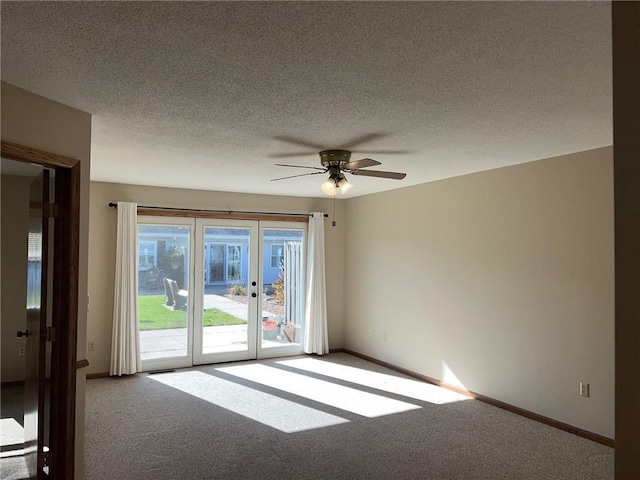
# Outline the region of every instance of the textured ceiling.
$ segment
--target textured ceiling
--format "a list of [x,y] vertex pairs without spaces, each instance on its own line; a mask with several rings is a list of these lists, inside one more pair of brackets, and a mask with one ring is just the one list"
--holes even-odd
[[319,149],[352,147],[354,160],[366,156],[382,161],[380,169],[407,172],[405,181],[351,176],[354,187],[346,196],[351,197],[612,144],[611,51],[610,3],[606,2],[36,2],[2,2],[2,80],[93,114],[92,180],[215,190],[320,197],[321,175],[273,182],[269,179],[304,172],[275,166],[274,162],[319,166]]

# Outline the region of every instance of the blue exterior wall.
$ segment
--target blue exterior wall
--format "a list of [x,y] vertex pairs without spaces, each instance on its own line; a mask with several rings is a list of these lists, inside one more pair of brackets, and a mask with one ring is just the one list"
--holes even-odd
[[[269,285],[275,282],[281,274],[281,269],[277,267],[272,268],[271,263],[271,245],[276,244],[283,245],[285,240],[298,240],[301,236],[301,232],[297,230],[265,230],[265,237],[262,241],[263,257],[261,269],[263,287]],[[139,235],[139,241],[165,241],[167,249],[175,245],[182,247],[185,252],[184,260],[185,264],[183,270],[185,274],[181,282],[177,279],[187,290],[188,265],[186,264],[191,253],[188,239],[186,235],[172,236],[168,238],[156,232],[144,232]],[[241,283],[245,285],[253,280],[257,280],[257,275],[248,278],[249,247],[247,238],[236,238],[232,237],[224,238],[219,237],[215,238],[207,236],[206,242],[212,244],[221,244],[225,245],[234,244],[238,244],[242,245],[241,252]],[[274,238],[269,238],[266,233],[272,233]],[[207,263],[205,269],[207,272],[209,267]],[[170,277],[172,272],[165,272]]]

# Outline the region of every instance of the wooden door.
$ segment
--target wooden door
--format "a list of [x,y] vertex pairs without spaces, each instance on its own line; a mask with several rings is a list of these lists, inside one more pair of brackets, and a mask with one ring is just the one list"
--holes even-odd
[[59,332],[56,336],[51,353],[50,415],[48,423],[51,450],[49,454],[50,459],[49,476],[53,479],[67,480],[75,478],[75,444],[77,380],[77,370],[80,365],[87,366],[86,358],[78,363],[77,352],[78,300],[80,263],[80,224],[81,161],[74,158],[10,142],[0,141],[0,151],[2,158],[38,165],[55,171],[56,202],[58,206],[55,224],[55,248],[51,248],[51,257],[55,257],[52,285],[52,326]]
[[25,403],[24,416],[25,458],[30,478],[37,479],[46,478],[44,468],[45,433],[49,433],[45,424],[46,400],[45,367],[46,363],[48,276],[49,219],[44,215],[45,207],[49,200],[49,170],[44,170],[32,183],[30,189],[28,254],[27,316],[25,374]]

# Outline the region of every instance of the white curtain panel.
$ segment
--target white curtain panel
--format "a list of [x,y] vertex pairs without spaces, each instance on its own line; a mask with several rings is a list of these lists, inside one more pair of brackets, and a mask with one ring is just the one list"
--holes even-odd
[[284,267],[285,289],[285,320],[289,322],[301,325],[304,319],[304,305],[305,297],[303,265],[302,242],[284,242]]
[[140,357],[137,300],[138,277],[137,272],[137,204],[128,202],[118,202],[115,286],[110,375],[124,375],[135,374],[141,370]]
[[326,299],[325,264],[324,233],[324,215],[320,212],[313,212],[309,222],[307,266],[307,293],[305,315],[305,331],[304,352],[310,354],[314,353],[321,355],[329,353]]

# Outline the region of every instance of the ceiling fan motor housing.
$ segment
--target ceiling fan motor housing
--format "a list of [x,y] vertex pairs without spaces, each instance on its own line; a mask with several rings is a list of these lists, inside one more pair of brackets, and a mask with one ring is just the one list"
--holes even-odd
[[335,167],[349,162],[351,157],[351,152],[344,150],[326,150],[319,153],[321,160],[322,165],[326,167]]
[[[405,178],[406,174],[397,172],[390,172],[374,170],[364,170],[368,167],[381,165],[381,163],[370,158],[365,158],[351,162],[351,152],[347,150],[335,149],[319,151],[322,167],[294,165],[275,164],[279,166],[310,169],[315,171],[311,173],[290,176],[273,179],[272,181],[304,176],[329,173],[329,180],[322,185],[328,184],[328,189],[332,188],[332,181],[336,188],[340,188],[346,191],[351,187],[346,178],[345,173],[373,177],[401,180]],[[332,193],[325,191],[326,194],[332,195]]]

